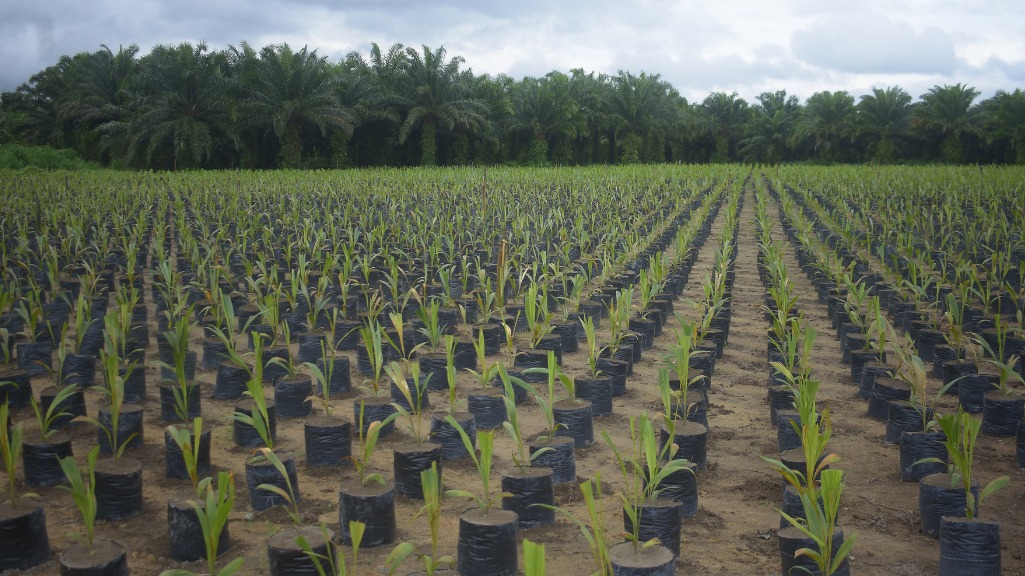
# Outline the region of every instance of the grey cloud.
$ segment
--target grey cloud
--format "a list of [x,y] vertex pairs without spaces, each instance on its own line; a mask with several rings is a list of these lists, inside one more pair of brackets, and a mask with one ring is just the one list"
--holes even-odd
[[953,41],[939,28],[930,27],[917,34],[908,23],[890,20],[880,15],[863,12],[842,17],[832,16],[819,20],[814,26],[794,32],[790,44],[795,55],[812,65],[841,72],[860,74],[875,73],[947,74],[954,70],[956,62]]
[[[993,56],[989,59],[985,68],[996,69],[1003,73],[1007,78],[1013,82],[1020,83],[1025,82],[1025,60],[1006,60],[1002,58]],[[1004,89],[1011,89],[1012,87],[1008,86]]]

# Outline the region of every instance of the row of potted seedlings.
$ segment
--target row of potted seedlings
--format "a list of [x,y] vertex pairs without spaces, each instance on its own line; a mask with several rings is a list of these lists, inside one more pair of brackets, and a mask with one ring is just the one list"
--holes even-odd
[[850,573],[848,558],[856,540],[856,534],[846,534],[839,523],[838,515],[844,484],[842,471],[834,466],[841,458],[829,450],[828,444],[832,436],[831,410],[818,408],[817,399],[820,383],[812,376],[810,356],[816,333],[808,324],[798,304],[799,295],[784,260],[784,247],[772,237],[774,224],[769,214],[769,197],[760,181],[755,188],[756,205],[755,222],[759,249],[757,263],[759,276],[766,290],[764,305],[765,315],[770,325],[767,344],[769,371],[767,398],[771,423],[777,430],[778,458],[765,458],[770,467],[784,479],[777,539],[783,574],[808,573],[825,575]]
[[[920,320],[920,315],[906,313],[916,308],[895,306],[896,291],[851,250],[842,258],[829,245],[829,238],[837,238],[820,231],[818,246],[808,240],[815,234],[805,217],[818,214],[813,210],[800,211],[791,203],[789,236],[798,248],[799,259],[806,259],[810,278],[820,290],[820,299],[828,300],[845,362],[851,365],[852,378],[869,402],[869,415],[887,422],[886,441],[900,445],[900,465],[902,480],[919,481],[919,501],[924,534],[941,537],[941,573],[962,573],[971,566],[972,573],[985,573],[1000,566],[999,524],[977,518],[979,501],[1008,483],[1008,477],[998,477],[980,491],[971,475],[975,441],[985,421],[968,415],[962,400],[954,413],[940,413],[936,398],[958,384],[956,377],[945,378],[943,387],[930,394],[926,363],[916,347],[923,324],[913,325],[910,316]],[[905,283],[915,285],[905,277]]]

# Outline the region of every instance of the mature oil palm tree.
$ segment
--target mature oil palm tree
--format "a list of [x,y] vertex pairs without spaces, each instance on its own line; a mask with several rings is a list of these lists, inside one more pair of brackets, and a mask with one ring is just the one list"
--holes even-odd
[[178,167],[201,166],[210,164],[215,154],[233,149],[237,139],[229,131],[231,126],[225,77],[226,61],[224,52],[209,53],[206,43],[182,43],[176,46],[160,45],[140,61],[140,72],[143,85],[138,94],[140,113],[132,119],[128,128],[129,137],[127,154],[133,158],[142,158],[150,166]]
[[546,164],[550,161],[549,151],[553,145],[561,145],[568,150],[568,139],[574,139],[584,127],[577,103],[572,98],[569,91],[569,77],[561,72],[552,72],[542,78],[526,77],[514,87],[511,97],[514,111],[509,124],[509,132],[525,134],[529,143],[528,163],[535,165]]
[[694,148],[695,141],[701,129],[699,115],[694,106],[690,105],[685,98],[680,97],[676,105],[670,125],[670,131],[667,137],[667,142],[669,149],[669,161],[676,162],[690,162],[695,161]]
[[348,54],[342,65],[340,86],[342,103],[347,106],[356,118],[358,126],[353,135],[352,149],[355,154],[353,161],[359,165],[392,165],[397,163],[395,153],[398,143],[398,133],[402,118],[402,109],[406,101],[401,95],[404,88],[404,71],[407,65],[406,47],[399,43],[393,44],[386,52],[376,43],[372,43],[367,57],[355,51]]
[[800,104],[796,96],[788,96],[785,90],[773,92],[763,92],[757,97],[758,103],[752,106],[749,119],[744,129],[745,137],[738,142],[738,155],[746,161],[766,162],[775,164],[789,159],[789,141],[800,111]]
[[[678,93],[657,74],[652,75],[642,72],[636,76],[628,72],[620,71],[612,80],[612,88],[608,102],[610,112],[617,130],[616,136],[621,149],[620,163],[634,163],[646,160],[651,156],[657,155],[658,143],[663,141],[675,116],[675,105],[679,98]],[[664,158],[655,157],[650,160],[664,160]]]
[[301,166],[305,143],[310,133],[318,130],[323,137],[327,137],[329,128],[352,134],[354,118],[340,102],[335,87],[337,77],[332,72],[325,58],[317,55],[316,50],[311,51],[305,46],[296,52],[287,44],[267,46],[261,50],[257,70],[257,78],[241,108],[242,123],[272,132],[280,147],[283,167],[294,168]]
[[701,113],[700,120],[702,130],[714,139],[714,151],[710,160],[718,163],[727,162],[732,159],[732,150],[750,116],[750,109],[746,101],[735,92],[728,94],[724,92],[712,92],[702,103],[699,108]]
[[334,66],[331,73],[336,77],[335,90],[340,105],[349,111],[353,122],[353,131],[333,130],[331,138],[332,162],[336,167],[346,167],[360,164],[360,126],[380,121],[394,127],[398,125],[400,118],[398,112],[387,106],[380,104],[381,88],[370,68],[360,59],[351,54]]
[[914,120],[916,125],[928,132],[938,134],[942,139],[940,150],[942,161],[950,163],[959,163],[963,161],[963,136],[970,134],[979,134],[981,130],[981,118],[973,104],[980,92],[974,88],[959,83],[955,85],[934,86],[921,96],[921,105],[917,110]]
[[231,133],[237,141],[239,157],[239,166],[246,169],[275,167],[278,163],[278,156],[273,133],[250,121],[243,112],[260,81],[260,59],[258,51],[247,42],[243,41],[236,45],[229,45],[224,52],[226,61],[225,87],[229,97],[226,102],[231,120]]
[[[459,134],[453,161],[458,164],[474,163],[493,164],[499,160],[505,129],[514,112],[509,88],[515,81],[504,75],[493,76],[486,74],[475,76],[468,70],[465,82],[469,87],[470,98],[482,102],[487,113],[483,126],[473,132],[466,128],[457,128]],[[462,152],[462,145],[465,141],[467,146],[465,157]]]
[[849,140],[853,134],[855,115],[854,98],[845,91],[821,91],[808,98],[797,123],[792,141],[796,144],[810,141],[813,151],[820,160],[830,162],[837,159],[837,144],[844,139]]
[[899,86],[892,86],[884,89],[873,88],[871,94],[863,95],[857,105],[857,123],[859,132],[873,139],[873,158],[877,161],[887,163],[895,159],[897,150],[910,133],[912,111],[911,96]]
[[136,79],[139,47],[135,44],[121,48],[115,53],[105,45],[101,45],[101,50],[76,57],[67,77],[68,88],[62,96],[58,109],[60,119],[72,122],[80,134],[78,138],[78,151],[83,157],[98,160],[124,156],[126,144],[125,131],[118,129],[130,116],[136,97],[132,90],[132,82]]
[[446,51],[443,46],[433,51],[428,46],[422,45],[422,53],[412,48],[406,48],[407,60],[405,71],[405,89],[399,93],[404,108],[405,116],[399,131],[399,142],[403,144],[416,129],[421,129],[421,165],[431,166],[437,164],[437,147],[438,129],[450,131],[458,126],[472,131],[485,128],[488,111],[484,103],[472,97],[465,82],[460,81],[459,66],[465,62],[462,57],[456,56],[446,61]]
[[990,129],[989,134],[991,140],[1002,139],[1009,141],[1013,153],[1014,163],[1019,164],[1025,164],[1025,91],[1016,88],[1013,92],[997,91],[992,99],[995,103],[995,112],[989,120]]
[[68,91],[70,71],[74,66],[74,58],[67,56],[62,56],[57,63],[42,70],[31,76],[29,81],[19,86],[14,92],[4,93],[0,100],[7,114],[11,132],[21,140],[29,144],[65,147],[72,143],[71,135],[74,123],[60,117],[59,111],[62,101]]
[[615,156],[608,151],[613,149],[605,140],[609,138],[614,145],[614,135],[608,138],[612,121],[612,115],[607,104],[611,99],[612,88],[609,77],[603,74],[585,73],[583,69],[577,68],[570,71],[568,92],[576,104],[584,125],[583,131],[579,129],[574,142],[574,159],[577,163],[614,162]]

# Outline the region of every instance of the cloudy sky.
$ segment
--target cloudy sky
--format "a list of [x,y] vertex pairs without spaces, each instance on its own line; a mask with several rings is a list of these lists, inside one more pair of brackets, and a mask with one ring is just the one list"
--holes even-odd
[[5,0],[0,17],[0,90],[11,90],[62,55],[136,43],[147,53],[153,45],[204,40],[214,49],[245,40],[257,48],[274,43],[306,45],[335,60],[354,50],[366,53],[373,41],[387,49],[391,44],[445,46],[450,56],[461,55],[473,72],[522,76],[576,68],[613,74],[620,70],[661,74],[690,101],[700,101],[712,91],[736,92],[750,100],[763,91],[785,89],[803,99],[820,90],[847,90],[857,97],[873,88],[900,84],[916,98],[933,85],[963,82],[979,89],[986,98],[998,89],[1025,87],[1025,3],[1021,0],[725,0],[699,2],[680,0],[518,0],[501,2],[482,0]]

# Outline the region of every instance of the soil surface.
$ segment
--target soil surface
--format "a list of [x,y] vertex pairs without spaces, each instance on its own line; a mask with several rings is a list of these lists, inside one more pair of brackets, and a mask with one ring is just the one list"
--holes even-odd
[[[767,323],[762,312],[764,290],[756,270],[755,196],[748,190],[740,216],[739,248],[732,302],[732,325],[724,355],[718,359],[709,393],[708,468],[697,473],[700,498],[698,514],[684,520],[677,574],[780,574],[780,561],[776,536],[784,484],[760,457],[778,455],[775,427],[770,425],[766,394],[769,372],[766,356]],[[844,363],[824,304],[819,303],[779,225],[776,206],[769,203],[777,241],[786,248],[786,265],[801,297],[797,304],[818,334],[812,355],[814,377],[821,381],[819,403],[832,409],[834,432],[830,448],[843,459],[837,466],[847,473],[841,515],[845,535],[858,537],[850,561],[853,574],[911,576],[936,574],[939,556],[938,542],[920,533],[917,483],[900,481],[897,446],[884,443],[885,423],[871,418]],[[164,478],[164,446],[157,386],[155,325],[152,321],[146,372],[150,393],[145,406],[144,445],[126,453],[144,462],[144,510],[141,516],[123,521],[97,523],[96,537],[115,541],[127,548],[132,574],[152,575],[176,566],[205,574],[204,560],[182,565],[168,559],[166,509],[168,497],[187,488],[188,483]],[[624,482],[600,431],[607,430],[622,449],[629,443],[629,419],[643,414],[659,414],[658,369],[674,341],[672,320],[629,377],[626,395],[614,399],[613,413],[594,419],[596,443],[576,450],[577,481],[602,477],[604,511],[610,545],[621,541],[622,513],[616,494]],[[215,371],[198,371],[197,378],[204,390],[202,413],[211,431],[213,468],[232,470],[236,476],[237,500],[230,521],[232,548],[223,553],[221,564],[244,556],[243,574],[268,574],[267,545],[269,538],[292,524],[281,507],[257,514],[250,511],[243,464],[251,451],[233,445],[230,419],[235,402],[211,399]],[[982,506],[983,517],[1001,522],[1003,575],[1025,575],[1025,474],[1014,464],[1014,439],[981,436],[976,451],[976,476],[984,483],[1004,473],[1011,476],[1010,486],[985,500]],[[353,468],[319,469],[305,466],[302,419],[278,419],[278,448],[297,455],[301,519],[307,525],[325,524],[338,535],[339,485],[355,476]],[[555,525],[519,531],[519,538],[545,544],[548,573],[569,576],[590,574],[595,568],[590,550],[578,527],[560,515]],[[56,488],[35,489],[47,502],[47,522],[55,559],[25,574],[57,574],[57,556],[74,542],[67,534],[81,529],[81,520],[68,492]],[[711,238],[701,251],[684,295],[674,303],[676,311],[693,319],[697,312],[685,299],[701,300],[701,281],[712,265],[713,253],[724,223],[723,209],[714,223]],[[396,495],[397,537],[427,552],[431,547],[425,518],[415,516],[422,503]],[[438,553],[456,555],[459,514],[473,505],[464,500],[445,498]],[[477,473],[468,458],[444,463],[444,488],[480,491]],[[370,466],[391,480],[392,447],[411,439],[401,418],[394,434],[381,440]],[[502,472],[512,467],[512,443],[501,431],[497,432],[492,492],[496,496]],[[556,487],[556,504],[583,519],[587,513],[575,482]],[[360,550],[358,574],[379,574],[392,545]],[[532,400],[519,407],[520,424],[528,438],[544,429],[544,417]],[[74,451],[80,462],[96,440],[96,431],[81,424],[74,432]],[[586,351],[566,354],[563,367],[571,377],[587,372]],[[461,398],[476,385],[471,373],[460,374]],[[446,392],[432,392],[431,404],[438,410],[446,408]],[[334,400],[340,411],[349,412],[355,392]],[[410,557],[397,573],[410,574],[423,568]],[[513,364],[506,348],[488,360]],[[96,414],[99,396],[88,393],[89,414]],[[53,383],[51,379],[34,378],[36,392]],[[355,354],[350,352],[354,383],[359,382]],[[938,404],[943,411],[956,405],[948,396]],[[608,340],[607,321],[602,322],[601,339]],[[202,354],[196,329],[192,348]],[[930,377],[931,390],[939,390],[940,381]]]

